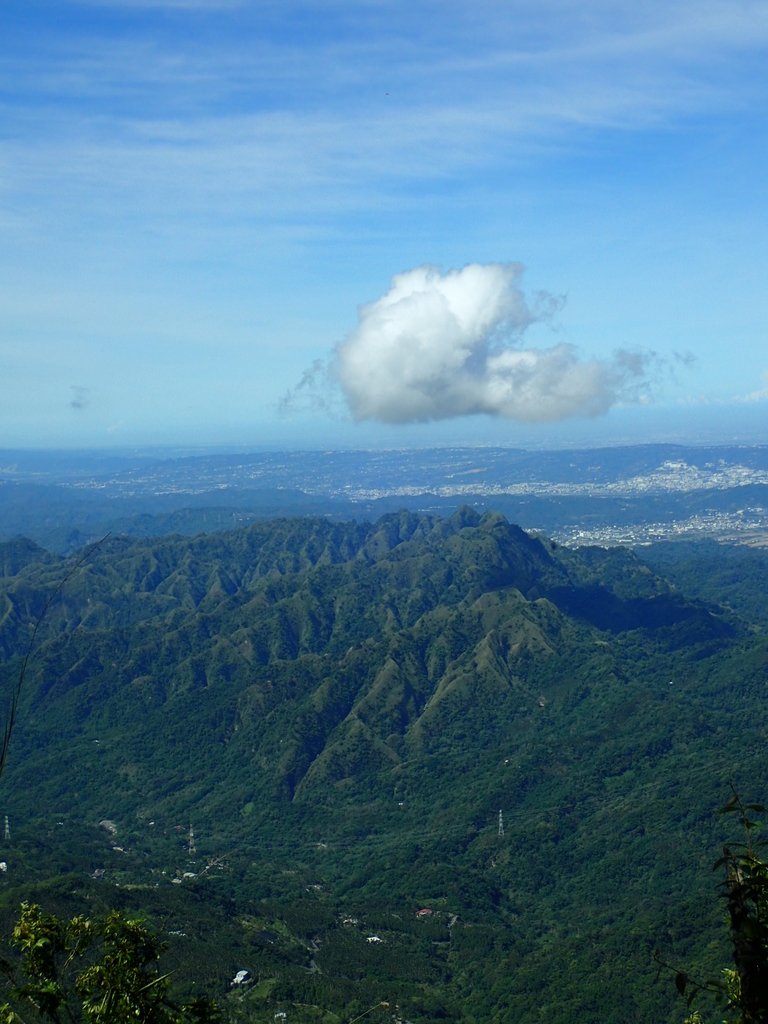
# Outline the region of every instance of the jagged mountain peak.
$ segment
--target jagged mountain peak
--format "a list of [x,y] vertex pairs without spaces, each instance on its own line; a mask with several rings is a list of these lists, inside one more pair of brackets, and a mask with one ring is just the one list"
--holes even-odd
[[[529,535],[500,515],[461,510],[447,520],[405,512],[388,515],[373,523],[336,523],[321,519],[275,521],[209,537],[110,542],[95,550],[52,606],[40,635],[42,644],[30,682],[29,706],[45,707],[77,734],[117,721],[163,722],[170,706],[202,728],[211,707],[228,743],[235,724],[259,749],[276,741],[276,730],[287,725],[293,739],[281,743],[271,783],[302,793],[349,761],[341,753],[368,731],[377,766],[398,762],[412,745],[424,751],[459,717],[477,721],[478,736],[491,729],[494,711],[529,722],[555,663],[572,648],[590,651],[590,631],[665,630],[679,644],[722,642],[729,630],[711,612],[672,593],[632,556],[591,554],[586,559]],[[12,660],[15,638],[27,637],[29,617],[56,585],[49,562],[43,559],[38,577],[27,564],[23,589],[13,577],[6,581],[4,643]]]

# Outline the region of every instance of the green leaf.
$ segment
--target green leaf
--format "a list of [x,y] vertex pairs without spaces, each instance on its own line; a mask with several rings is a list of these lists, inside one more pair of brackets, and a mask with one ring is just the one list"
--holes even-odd
[[719,809],[718,813],[722,814],[729,813],[738,808],[739,804],[739,797],[735,794]]

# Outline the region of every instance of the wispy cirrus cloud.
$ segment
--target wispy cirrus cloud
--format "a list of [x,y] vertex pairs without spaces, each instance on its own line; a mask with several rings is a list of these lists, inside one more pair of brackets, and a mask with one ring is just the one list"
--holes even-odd
[[125,9],[162,10],[200,10],[223,11],[240,8],[246,5],[249,0],[68,0],[69,6],[113,8]]
[[[171,31],[151,33],[146,25],[120,40],[103,25],[48,41],[44,32],[30,52],[9,53],[3,77],[15,99],[2,105],[3,121],[14,129],[5,146],[6,187],[24,192],[37,180],[42,193],[55,176],[84,202],[85,190],[111,198],[144,192],[158,196],[154,215],[177,208],[167,203],[185,169],[177,204],[226,208],[228,197],[247,198],[249,211],[270,210],[277,191],[287,207],[314,209],[314,204],[368,202],[405,182],[449,181],[474,169],[523,162],[542,146],[560,144],[587,130],[632,130],[754,100],[754,83],[737,69],[768,40],[768,11],[762,3],[591,4],[586,15],[582,4],[558,2],[482,6],[470,20],[463,5],[448,4],[454,16],[434,20],[429,3],[406,19],[387,4],[260,6],[258,31],[237,36],[240,4],[197,0],[133,0],[129,7],[177,9],[216,19],[217,33],[209,44]],[[273,31],[318,11],[326,8],[329,26],[297,48],[288,31]]]
[[[330,374],[354,418],[390,422],[478,413],[529,420],[593,414],[641,395],[658,368],[636,349],[710,348],[716,362],[737,308],[745,314],[741,337],[765,319],[762,282],[754,283],[764,216],[762,111],[768,101],[768,9],[762,0],[648,0],[539,0],[424,0],[416,5],[397,0],[61,0],[62,17],[46,18],[40,4],[10,4],[0,40],[0,306],[14,314],[3,326],[16,368],[15,391],[31,392],[39,367],[52,367],[104,395],[120,353],[187,369],[183,401],[195,408],[211,399],[211,364],[232,366],[225,407],[254,363],[257,395],[242,399],[244,419],[268,403],[345,330],[338,325],[356,294],[368,294],[398,266],[503,261],[520,251],[556,288],[573,290],[573,344],[537,346],[519,333],[506,347],[479,337],[456,375],[407,373],[405,390],[373,338],[376,303],[334,355],[311,365],[300,393]],[[751,393],[758,377],[724,361],[713,392]],[[398,308],[416,310],[441,292],[435,280]],[[369,387],[354,365],[357,358],[380,369]],[[445,338],[459,339],[445,358],[456,359],[468,348],[447,322]],[[392,346],[392,365],[407,365],[406,353]],[[712,300],[727,286],[728,302]]]

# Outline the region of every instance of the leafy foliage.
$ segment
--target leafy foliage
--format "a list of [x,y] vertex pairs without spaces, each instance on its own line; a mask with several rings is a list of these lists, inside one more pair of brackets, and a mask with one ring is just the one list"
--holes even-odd
[[43,912],[37,904],[22,903],[20,916],[12,932],[13,943],[20,953],[20,963],[16,971],[7,960],[2,964],[12,980],[11,1001],[0,1007],[0,1019],[6,1024],[25,1024],[31,1012],[36,1020],[60,1024],[71,1020],[100,1024],[133,1024],[137,1019],[144,1024],[183,1024],[217,1020],[217,1015],[211,1004],[200,1000],[186,1007],[176,1007],[168,999],[168,975],[159,975],[155,966],[162,950],[155,937],[140,923],[113,910],[100,925],[81,915],[65,921]]
[[[762,804],[745,804],[736,790],[720,813],[737,813],[744,835],[744,842],[726,845],[715,866],[723,871],[725,876],[721,885],[722,895],[727,905],[731,952],[734,967],[723,969],[721,979],[701,982],[684,970],[675,971],[675,984],[679,993],[687,998],[689,1006],[708,994],[716,994],[725,1005],[729,1018],[726,1024],[764,1024],[768,1019],[768,867],[752,834],[760,827],[754,817],[755,813],[764,813],[766,809]],[[703,1017],[697,1008],[686,1019],[686,1024],[701,1024]]]

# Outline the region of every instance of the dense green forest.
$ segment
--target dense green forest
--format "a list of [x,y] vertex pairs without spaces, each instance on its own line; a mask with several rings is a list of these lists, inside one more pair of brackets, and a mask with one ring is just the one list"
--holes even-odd
[[[462,510],[448,519],[398,512],[371,523],[285,518],[197,538],[105,539],[77,565],[21,539],[0,545],[0,684],[10,700],[38,623],[2,784],[0,814],[9,816],[2,852],[0,921],[7,936],[23,899],[61,915],[139,912],[168,946],[163,960],[179,998],[213,994],[230,1021],[343,1021],[370,1010],[366,1020],[535,1022],[680,1021],[686,1012],[653,957],[716,973],[728,959],[728,943],[711,867],[729,827],[714,812],[734,786],[748,795],[766,793],[768,644],[762,553],[670,545],[642,551],[567,548],[525,533],[497,514]],[[238,970],[250,972],[245,985],[231,985]]]

